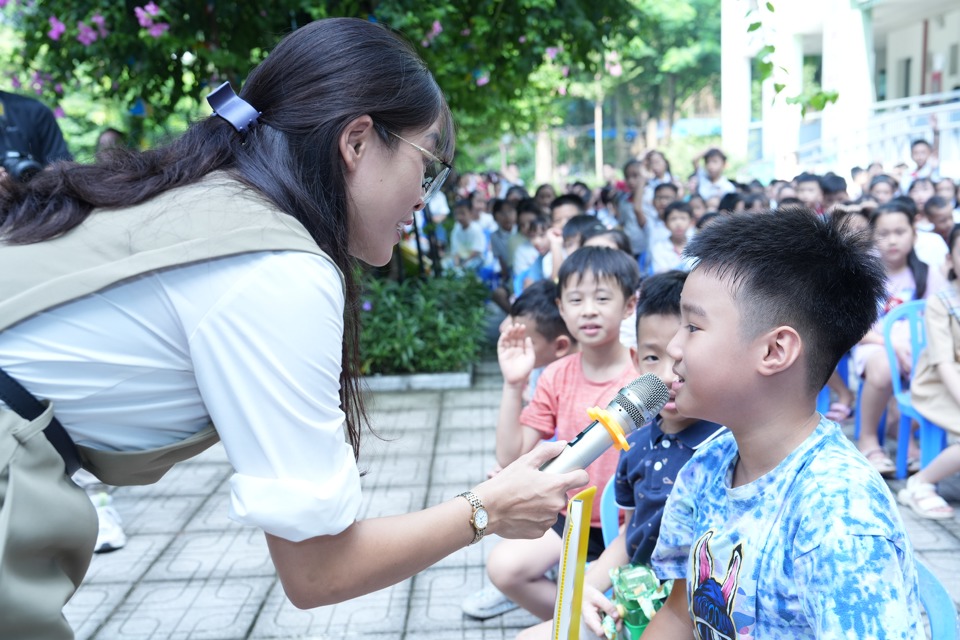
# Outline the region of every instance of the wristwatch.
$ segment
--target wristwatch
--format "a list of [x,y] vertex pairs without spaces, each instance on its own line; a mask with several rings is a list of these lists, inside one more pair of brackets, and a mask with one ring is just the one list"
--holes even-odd
[[476,495],[470,491],[466,491],[458,495],[467,500],[473,509],[473,513],[470,522],[474,529],[475,533],[474,538],[471,544],[475,544],[483,538],[488,522],[488,514],[480,499]]

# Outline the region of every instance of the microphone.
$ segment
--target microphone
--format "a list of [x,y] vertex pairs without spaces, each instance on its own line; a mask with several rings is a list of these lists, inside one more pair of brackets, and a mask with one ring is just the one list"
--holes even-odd
[[621,389],[605,410],[595,406],[586,412],[594,421],[569,442],[559,455],[541,466],[539,470],[554,473],[562,473],[587,467],[612,445],[621,450],[630,449],[624,435],[634,431],[654,418],[669,400],[669,392],[665,384],[655,375],[648,373],[641,376]]

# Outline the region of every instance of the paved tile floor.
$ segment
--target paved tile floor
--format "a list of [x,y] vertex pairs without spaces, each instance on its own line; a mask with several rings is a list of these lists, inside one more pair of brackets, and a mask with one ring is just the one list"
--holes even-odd
[[[370,640],[500,640],[514,637],[517,631],[537,621],[519,610],[481,623],[462,615],[459,605],[464,597],[485,585],[484,559],[497,540],[489,539],[454,554],[415,577],[393,587],[346,603],[301,612],[286,601],[273,569],[261,531],[238,525],[227,519],[227,481],[232,471],[219,445],[195,459],[177,466],[156,486],[116,489],[113,502],[124,519],[129,541],[124,549],[95,557],[84,585],[67,606],[66,613],[80,640],[188,640],[293,639],[329,640],[360,637]],[[376,394],[373,407],[373,425],[389,442],[368,440],[361,462],[366,466],[362,518],[401,513],[435,504],[479,483],[493,464],[494,430],[501,381],[495,361],[481,364],[470,390]],[[932,522],[902,511],[917,553],[946,585],[956,603],[960,599],[960,521]],[[960,509],[960,481],[954,479],[942,488],[945,496]],[[901,483],[890,482],[895,491]]]

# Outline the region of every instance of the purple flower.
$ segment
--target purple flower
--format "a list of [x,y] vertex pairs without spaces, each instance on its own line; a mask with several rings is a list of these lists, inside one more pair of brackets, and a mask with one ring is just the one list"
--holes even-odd
[[0,9],[4,8],[9,2],[9,0],[0,0]]
[[483,86],[489,83],[490,79],[488,74],[483,74],[476,79],[477,86]]
[[430,34],[432,38],[437,37],[443,30],[441,23],[438,21],[434,21]]
[[65,113],[61,106],[57,106],[53,111],[54,114],[56,118],[61,118],[65,117]]
[[549,60],[553,60],[559,52],[559,47],[547,47],[545,51],[546,55]]
[[162,35],[169,30],[169,23],[156,23],[149,27],[148,31],[151,36],[158,39]]
[[518,38],[518,42],[521,44],[527,43],[526,42],[527,40],[526,36],[521,36]]
[[153,25],[153,21],[146,11],[141,7],[135,7],[134,10],[136,16],[138,20],[139,25],[144,28],[149,27]]
[[77,40],[86,46],[88,46],[98,39],[98,35],[96,31],[81,21],[77,23],[79,33],[77,37]]
[[368,300],[364,300],[362,304],[362,310],[367,312],[371,311],[373,307],[372,303]]
[[63,88],[62,84],[58,83],[54,85],[54,91],[60,96],[63,92]]
[[100,14],[96,14],[91,17],[91,22],[96,25],[100,36],[102,38],[106,37],[109,33],[105,26],[105,18]]
[[144,6],[144,10],[152,16],[157,16],[160,12],[160,8],[152,1]]
[[53,40],[58,41],[61,36],[66,30],[65,25],[55,16],[51,16],[48,21],[52,28],[46,34]]
[[11,84],[14,89],[20,89],[22,86],[22,84],[17,76],[13,75],[11,77]]

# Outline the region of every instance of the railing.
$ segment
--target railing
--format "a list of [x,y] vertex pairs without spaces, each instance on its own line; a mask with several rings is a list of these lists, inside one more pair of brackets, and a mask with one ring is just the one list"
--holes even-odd
[[878,102],[873,105],[869,119],[863,128],[843,138],[824,139],[821,134],[819,113],[808,115],[801,125],[796,150],[798,164],[801,169],[822,172],[831,170],[846,175],[851,166],[837,166],[841,163],[839,146],[843,144],[842,157],[858,159],[853,163],[864,166],[873,161],[880,161],[888,171],[898,162],[909,162],[911,142],[921,138],[932,143],[931,116],[935,115],[940,133],[939,158],[941,176],[960,179],[960,90]]

